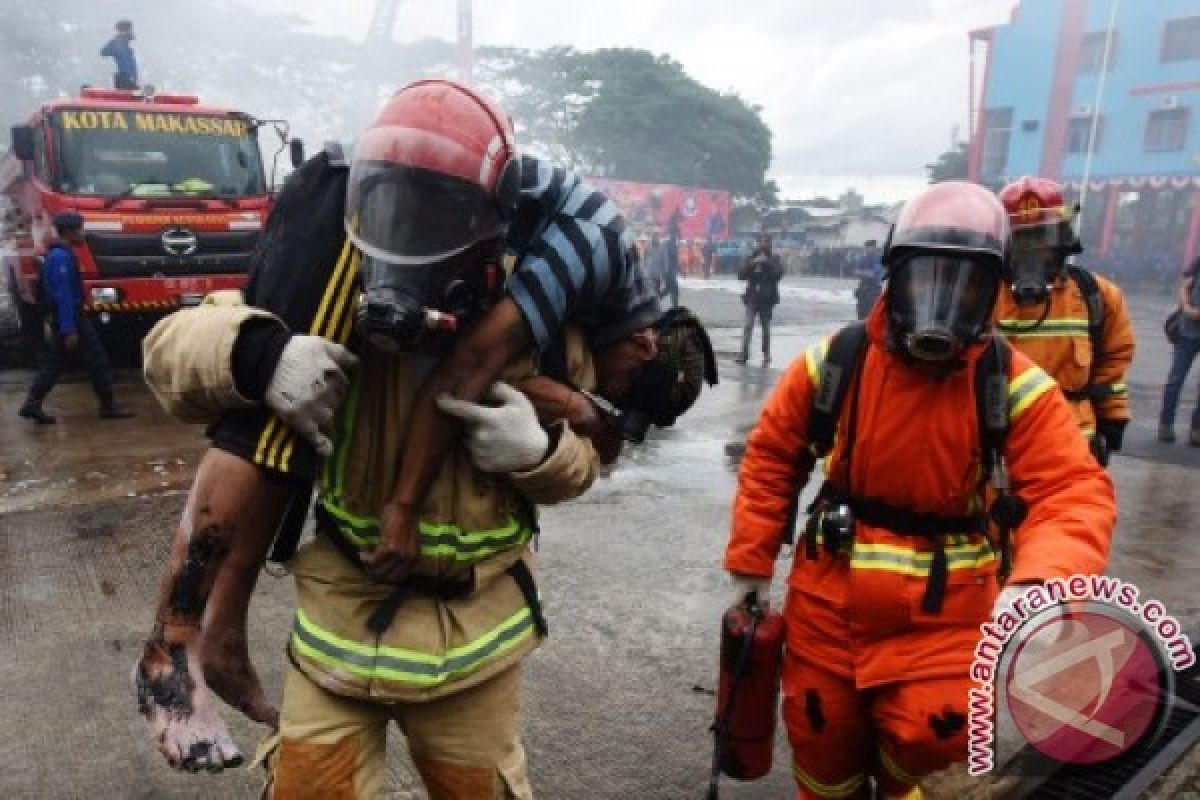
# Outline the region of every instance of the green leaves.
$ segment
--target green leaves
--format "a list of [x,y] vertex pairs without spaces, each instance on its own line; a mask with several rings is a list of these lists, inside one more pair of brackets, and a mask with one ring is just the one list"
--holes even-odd
[[695,81],[671,57],[634,49],[607,49],[587,52],[561,47],[538,52],[490,49],[480,50],[480,62],[501,65],[487,76],[491,87],[498,89],[522,136],[580,171],[619,179],[680,184],[726,189],[740,198],[770,197],[773,193],[764,178],[771,159],[771,136],[757,110],[735,94],[720,93]]

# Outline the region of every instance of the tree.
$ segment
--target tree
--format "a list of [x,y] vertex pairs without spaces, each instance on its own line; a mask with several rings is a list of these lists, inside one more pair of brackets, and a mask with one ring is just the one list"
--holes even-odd
[[483,50],[480,57],[500,66],[489,71],[488,80],[500,93],[524,135],[548,150],[549,154],[581,171],[611,178],[712,187],[728,190],[737,197],[770,203],[778,191],[764,179],[771,159],[771,134],[761,119],[760,111],[734,94],[717,92],[695,81],[670,57],[632,49],[609,49],[587,52],[561,47],[539,52]]
[[957,143],[952,149],[942,153],[934,163],[926,165],[930,183],[934,184],[954,180],[965,180],[968,175],[968,145],[964,143]]
[[[773,192],[764,177],[771,160],[771,136],[757,109],[735,94],[718,92],[699,83],[670,57],[628,48],[580,52],[565,46],[540,51],[481,47],[477,53],[477,80],[516,120],[519,136],[559,162],[589,175],[727,189],[740,199],[768,205]],[[284,117],[291,120],[293,133],[314,143],[354,137],[367,125],[383,101],[409,80],[456,74],[453,44],[433,40],[366,48],[348,39],[316,33],[297,18],[265,15],[245,6],[210,0],[165,4],[158,0],[123,0],[122,13],[135,20],[141,79],[163,90],[199,94],[206,104],[236,108],[260,118]],[[6,125],[19,122],[44,101],[77,93],[81,84],[109,86],[112,65],[98,51],[113,30],[111,5],[90,0],[41,0],[38,4],[1,0],[8,7],[0,35],[0,112]],[[264,130],[262,142],[269,161],[278,143]]]

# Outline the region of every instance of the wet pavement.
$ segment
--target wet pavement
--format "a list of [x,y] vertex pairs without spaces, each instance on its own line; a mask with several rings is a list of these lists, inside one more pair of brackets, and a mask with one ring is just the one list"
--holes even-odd
[[[551,638],[526,664],[526,737],[535,787],[543,798],[697,798],[703,796],[710,755],[709,733],[718,622],[731,597],[718,562],[726,537],[740,445],[776,378],[792,357],[853,314],[850,282],[814,279],[786,284],[773,347],[776,368],[736,365],[742,310],[735,281],[684,281],[683,300],[712,326],[723,380],[676,429],[662,432],[631,453],[581,501],[544,511],[539,556]],[[117,392],[139,412],[135,421],[98,421],[86,382],[59,387],[47,405],[61,418],[59,426],[40,428],[15,417],[29,373],[10,369],[0,372],[0,633],[7,641],[0,666],[0,797],[161,798],[256,798],[260,777],[248,768],[219,776],[174,775],[150,749],[127,687],[129,668],[150,625],[151,603],[172,530],[204,442],[200,428],[174,423],[159,411],[135,372],[125,373]],[[1166,299],[1134,299],[1140,352],[1131,377],[1136,419],[1126,436],[1126,452],[1113,461],[1122,510],[1110,570],[1166,604],[1192,634],[1200,632],[1200,524],[1200,449],[1155,442],[1157,406],[1169,352],[1160,330]],[[252,610],[253,655],[271,694],[279,696],[292,600],[290,581],[263,577]],[[775,769],[768,780],[748,785],[727,784],[722,796],[760,800],[791,796],[787,750],[780,735]],[[1200,788],[1200,756],[1194,753],[1155,796],[1183,796]],[[417,797],[406,761],[394,758],[391,798]],[[230,714],[238,742],[251,753],[260,729]],[[1196,393],[1194,376],[1179,414],[1185,421]]]

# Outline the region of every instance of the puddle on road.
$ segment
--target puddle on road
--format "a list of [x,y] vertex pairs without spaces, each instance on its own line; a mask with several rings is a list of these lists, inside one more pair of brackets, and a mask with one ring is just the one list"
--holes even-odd
[[121,508],[109,506],[100,506],[95,509],[74,515],[71,519],[70,526],[81,539],[88,539],[110,537],[116,533],[120,524],[126,519]]
[[626,495],[637,495],[658,498],[673,497],[680,491],[699,493],[711,498],[726,499],[733,493],[734,477],[726,463],[725,453],[726,441],[694,430],[672,430],[658,433],[641,445],[630,447],[624,451],[615,469],[610,472],[585,495],[581,502],[611,503]]

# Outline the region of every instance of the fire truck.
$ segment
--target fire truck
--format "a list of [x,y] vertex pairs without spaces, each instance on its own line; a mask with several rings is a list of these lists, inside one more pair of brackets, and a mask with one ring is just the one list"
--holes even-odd
[[53,233],[52,218],[61,211],[77,211],[84,217],[86,243],[77,248],[86,312],[94,314],[111,343],[131,348],[154,320],[177,308],[197,303],[210,291],[244,286],[249,258],[264,225],[272,194],[258,140],[259,129],[271,124],[280,138],[270,171],[285,148],[294,167],[303,161],[303,144],[288,137],[286,121],[260,120],[244,113],[203,105],[196,96],[125,90],[84,88],[77,97],[57,99],[40,107],[25,124],[13,127],[11,150],[0,162],[0,192],[8,198],[3,220],[2,268],[24,336],[41,338],[44,317],[39,300],[40,264]]

